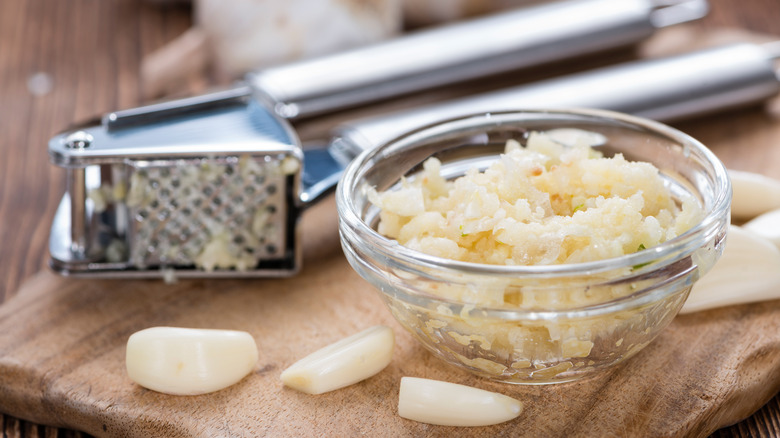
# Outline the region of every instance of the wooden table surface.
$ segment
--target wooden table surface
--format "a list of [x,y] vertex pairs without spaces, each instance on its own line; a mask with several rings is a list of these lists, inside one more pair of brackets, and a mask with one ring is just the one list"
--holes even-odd
[[[46,267],[48,237],[50,222],[63,191],[64,173],[48,163],[46,145],[50,136],[72,123],[115,109],[136,106],[144,102],[138,72],[142,57],[179,35],[190,25],[190,10],[185,6],[160,6],[136,0],[2,0],[0,4],[0,164],[0,303],[13,296],[25,280]],[[780,178],[780,110],[773,108],[753,108],[681,123],[676,126],[709,144],[729,167],[753,171]],[[780,37],[780,0],[712,0],[709,17],[694,25],[696,29],[736,28]],[[716,432],[717,437],[780,436],[780,396],[776,396],[760,410],[742,422]],[[81,432],[56,429],[0,414],[1,437],[82,436]],[[201,91],[215,81],[202,77],[193,77],[181,87],[191,92]],[[728,147],[729,139],[740,137],[740,150]]]

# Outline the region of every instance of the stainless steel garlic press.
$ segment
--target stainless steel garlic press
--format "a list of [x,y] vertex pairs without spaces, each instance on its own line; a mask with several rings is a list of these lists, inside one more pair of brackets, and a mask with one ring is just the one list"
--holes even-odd
[[780,90],[777,62],[780,57],[780,41],[761,44],[741,43],[715,47],[671,57],[622,64],[455,100],[421,107],[415,109],[342,123],[333,130],[331,151],[344,165],[361,152],[389,141],[398,135],[438,121],[481,112],[508,111],[522,109],[589,107],[617,111],[667,122],[687,117],[697,116],[756,103],[776,95]]
[[[287,119],[308,117],[393,96],[636,42],[658,27],[698,18],[706,11],[706,2],[698,0],[569,0],[424,32],[365,49],[270,69],[250,75],[244,85],[211,94],[110,113],[98,120],[63,132],[49,141],[50,161],[66,170],[66,193],[55,216],[50,239],[51,267],[63,275],[115,277],[190,277],[285,276],[298,272],[301,256],[298,223],[301,212],[335,185],[345,161],[371,143],[350,141],[343,126],[329,149],[304,149]],[[382,133],[401,133],[410,126],[397,124],[398,115],[387,117]],[[429,117],[449,116],[442,106],[427,111]],[[375,119],[365,122],[374,129],[383,122]],[[347,126],[360,128],[361,121]],[[576,102],[584,107],[588,98]]]

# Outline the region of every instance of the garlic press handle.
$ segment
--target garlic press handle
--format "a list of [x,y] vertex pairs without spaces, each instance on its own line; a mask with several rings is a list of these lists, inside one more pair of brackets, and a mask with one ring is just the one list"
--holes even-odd
[[764,100],[780,92],[780,84],[774,63],[780,55],[780,42],[762,45],[750,44],[736,44],[667,58],[629,63],[527,85],[407,111],[349,122],[336,127],[331,150],[345,164],[362,151],[384,143],[404,133],[438,121],[483,112],[494,112],[506,110],[575,107],[588,107],[612,110],[665,121],[707,113]]
[[567,0],[498,14],[484,18],[418,32],[387,42],[342,53],[266,69],[248,76],[257,97],[283,118],[301,118],[368,103],[391,97],[549,62],[632,44],[650,36],[657,28],[700,18],[706,14],[708,7],[706,0]]

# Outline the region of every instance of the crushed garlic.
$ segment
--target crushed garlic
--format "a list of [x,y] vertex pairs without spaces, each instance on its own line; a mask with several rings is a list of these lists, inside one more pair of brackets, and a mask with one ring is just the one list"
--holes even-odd
[[[530,133],[525,146],[514,140],[507,141],[504,154],[484,170],[471,168],[462,177],[447,181],[442,175],[440,161],[432,157],[423,164],[423,171],[383,193],[368,188],[368,200],[380,209],[378,232],[409,248],[438,257],[476,263],[517,266],[579,263],[618,257],[655,246],[681,234],[697,223],[703,215],[701,204],[691,195],[673,197],[669,185],[652,163],[627,161],[620,153],[608,159],[594,148],[602,139],[575,130],[567,133],[565,143],[538,132]],[[465,285],[456,282],[432,285],[424,282],[416,286],[434,296],[467,304],[459,315],[420,308],[408,309],[401,303],[391,303],[391,311],[420,334],[437,343],[442,354],[479,373],[515,380],[551,381],[558,375],[591,367],[591,359],[606,354],[599,344],[609,343],[618,347],[616,354],[626,357],[636,352],[641,339],[615,341],[631,332],[641,332],[653,321],[668,318],[673,306],[659,306],[643,311],[626,311],[591,319],[573,319],[526,321],[486,320],[465,310],[477,306],[538,310],[567,310],[609,301],[633,293],[637,284],[611,285],[607,280],[616,273],[605,273],[604,285],[584,287],[593,279],[571,278],[565,283],[524,283],[522,279],[478,278]],[[682,294],[672,305],[684,299]]]
[[629,162],[620,154],[607,159],[585,144],[566,147],[537,132],[529,136],[527,148],[509,140],[504,154],[486,170],[470,169],[464,176],[447,182],[440,173],[441,164],[435,157],[425,161],[423,174],[411,180],[404,180],[400,188],[382,193],[370,191],[369,200],[382,209],[378,231],[407,247],[436,256],[469,262],[508,265],[540,265],[584,262],[621,256],[662,243],[690,228],[701,216],[701,209],[693,198],[685,198],[680,209],[654,166],[644,162]]

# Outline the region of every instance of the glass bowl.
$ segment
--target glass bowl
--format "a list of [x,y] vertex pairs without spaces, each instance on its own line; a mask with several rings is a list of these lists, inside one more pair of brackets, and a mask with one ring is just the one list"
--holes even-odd
[[[682,132],[656,122],[598,109],[506,112],[473,115],[436,124],[409,133],[361,154],[348,166],[337,189],[340,238],[347,259],[358,274],[375,286],[394,317],[425,347],[446,362],[484,377],[509,383],[536,384],[562,382],[590,376],[626,360],[647,346],[679,311],[694,283],[720,258],[729,221],[731,186],[724,166],[705,146]],[[452,180],[472,167],[485,168],[503,152],[507,139],[523,141],[529,131],[546,131],[563,127],[589,131],[600,144],[595,147],[607,157],[621,152],[627,160],[654,163],[676,200],[693,196],[702,206],[704,217],[692,229],[664,243],[620,257],[575,264],[514,266],[468,263],[428,255],[403,246],[376,231],[380,210],[366,199],[369,186],[381,192],[398,186],[400,179],[420,173],[424,161],[433,155],[442,162],[441,173]],[[476,304],[481,293],[505,297],[502,304],[487,306]]]

